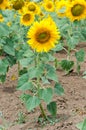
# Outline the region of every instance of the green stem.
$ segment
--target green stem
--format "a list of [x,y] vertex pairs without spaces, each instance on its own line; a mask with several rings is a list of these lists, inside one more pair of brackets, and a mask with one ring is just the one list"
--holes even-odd
[[[39,107],[40,107],[41,112],[42,116],[46,121],[47,119],[47,117],[43,108],[42,104],[40,103]],[[39,95],[39,91],[41,86],[40,85],[40,77],[37,77],[37,83],[38,89],[37,87],[38,95],[39,99],[40,98]],[[40,62],[39,61],[40,59],[38,54],[37,57],[37,66],[38,66]]]
[[42,104],[38,105],[40,106],[41,113],[43,118],[46,120],[47,120],[47,117],[43,108]]

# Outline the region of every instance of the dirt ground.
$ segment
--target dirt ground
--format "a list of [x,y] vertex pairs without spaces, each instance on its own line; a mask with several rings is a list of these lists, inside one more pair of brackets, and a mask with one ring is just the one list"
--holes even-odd
[[[58,78],[60,82],[63,86],[65,91],[65,94],[62,96],[56,96],[54,100],[57,102],[57,106],[58,110],[57,115],[57,119],[61,119],[61,120],[54,124],[47,124],[43,126],[39,126],[39,125],[37,122],[37,118],[39,117],[40,113],[39,108],[36,108],[33,112],[29,113],[19,98],[22,92],[18,91],[16,91],[17,79],[18,75],[17,74],[17,65],[12,67],[7,75],[7,79],[5,83],[4,84],[0,84],[0,112],[2,112],[4,117],[4,122],[0,118],[1,122],[0,123],[4,123],[6,125],[8,125],[8,130],[49,130],[79,130],[76,128],[76,124],[83,120],[85,117],[86,119],[86,79],[84,79],[82,78],[82,74],[85,70],[86,72],[86,59],[85,61],[81,66],[81,74],[79,75],[76,74],[76,70],[74,68],[74,70],[71,74],[67,75],[65,75],[64,71],[60,69],[57,70]],[[21,112],[25,115],[26,121],[25,123],[20,124],[16,123],[18,122],[18,116],[19,112]],[[61,52],[56,55],[59,60],[65,58],[66,56],[67,55],[63,52]],[[86,43],[79,45],[78,49],[83,48],[86,50]],[[12,77],[14,75],[15,77],[12,81]],[[76,60],[74,59],[76,58],[72,57],[73,60]],[[76,66],[75,67],[76,69]]]

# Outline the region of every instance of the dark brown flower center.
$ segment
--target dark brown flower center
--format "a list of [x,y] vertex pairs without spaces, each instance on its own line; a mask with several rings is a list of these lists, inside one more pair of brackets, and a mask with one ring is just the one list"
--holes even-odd
[[30,20],[31,16],[30,14],[26,14],[23,16],[23,20],[26,22],[28,22]]
[[36,9],[37,8],[33,5],[29,5],[28,8],[29,11],[35,11]]
[[48,3],[47,6],[47,8],[51,9],[52,8],[52,4],[50,3]]
[[84,6],[79,4],[75,4],[77,5],[74,5],[74,7],[72,7],[71,11],[73,16],[80,16],[84,11]]
[[36,35],[36,40],[41,43],[47,43],[45,42],[49,41],[50,37],[50,33],[47,31],[41,31],[43,32],[38,32]]
[[3,0],[0,0],[0,4],[2,4]]
[[20,1],[15,1],[13,5],[13,8],[16,10],[22,9],[23,5],[24,7],[24,2],[22,0]]

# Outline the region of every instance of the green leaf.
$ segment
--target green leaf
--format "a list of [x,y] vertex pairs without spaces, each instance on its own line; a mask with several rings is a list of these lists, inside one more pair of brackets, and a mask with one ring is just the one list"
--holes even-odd
[[82,130],[86,130],[86,120],[85,118],[82,128]]
[[46,78],[53,80],[57,82],[58,82],[58,80],[55,68],[52,66],[47,64],[46,67],[47,71]]
[[4,59],[5,60],[0,60],[0,73],[1,75],[5,75],[7,71],[8,65],[9,65],[7,61]]
[[3,82],[1,83],[5,82],[6,78],[6,75],[0,75],[0,82]]
[[58,52],[64,49],[63,48],[63,47],[61,43],[59,43],[59,45],[58,43],[54,49],[57,53]]
[[27,109],[30,111],[37,107],[40,103],[40,99],[39,98],[35,96],[30,96],[32,97],[29,97],[25,104],[26,104]]
[[72,61],[66,60],[62,60],[60,64],[61,64],[62,69],[66,71],[70,71],[72,68],[74,64],[74,62]]
[[20,65],[23,67],[28,67],[31,63],[33,60],[32,58],[24,58],[20,60],[19,61]]
[[83,62],[85,58],[85,51],[83,49],[79,50],[79,51],[75,53],[76,58],[78,62]]
[[56,102],[50,102],[47,106],[48,111],[52,114],[51,115],[55,117],[57,113],[57,107]]
[[15,56],[15,49],[12,47],[8,45],[5,45],[3,48],[3,49],[6,53],[10,55]]
[[30,80],[31,79],[37,77],[43,76],[42,75],[44,71],[44,66],[45,65],[41,64],[37,67],[31,67],[28,71]]
[[39,92],[39,97],[45,101],[47,103],[51,102],[53,96],[53,92],[52,88],[43,88],[45,89],[40,89]]
[[6,24],[0,23],[0,37],[4,36],[8,36],[9,32],[9,30],[8,32],[9,28]]
[[26,94],[25,93],[21,95],[20,98],[25,104],[27,101],[31,96],[32,95]]
[[79,123],[76,125],[78,129],[82,130],[86,130],[86,118],[84,121]]
[[18,90],[22,90],[23,91],[27,90],[31,90],[33,86],[32,82],[28,81],[29,82],[25,82],[22,86],[17,87]]
[[19,88],[24,85],[25,85],[26,81],[27,83],[29,78],[28,73],[26,73],[24,74],[20,77],[19,77],[18,81],[18,85],[17,88]]
[[64,94],[64,90],[61,84],[60,83],[56,83],[54,87],[54,89],[55,93],[59,95],[63,95]]
[[[79,38],[78,37],[74,35],[75,36],[68,37],[67,39],[67,43],[69,47],[69,48],[74,49],[77,44],[78,46],[79,40]],[[71,35],[73,35],[72,33]]]

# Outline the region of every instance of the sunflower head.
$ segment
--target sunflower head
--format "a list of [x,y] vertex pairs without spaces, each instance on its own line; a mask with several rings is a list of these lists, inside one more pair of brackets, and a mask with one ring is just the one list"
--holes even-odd
[[56,25],[53,20],[51,22],[52,17],[51,20],[48,16],[48,18],[44,19],[39,22],[35,21],[37,22],[34,22],[34,23],[28,32],[27,37],[29,38],[28,43],[30,46],[38,52],[47,52],[54,47],[55,47],[55,43],[58,43],[55,41],[59,40],[60,37],[59,32]]
[[30,2],[25,6],[27,6],[27,10],[35,14],[39,13],[39,6],[34,2]]
[[8,0],[0,0],[0,9],[6,9],[8,6],[8,2],[9,4]]
[[71,9],[71,13],[72,11],[73,16],[79,16],[84,12],[84,8],[85,8],[83,5],[78,4],[74,5]]
[[46,1],[43,5],[46,11],[53,12],[54,10],[54,3],[51,1]]
[[18,0],[14,1],[13,5],[13,9],[18,10],[22,9],[22,8],[24,5],[24,1],[22,0]]
[[28,26],[31,25],[34,20],[34,15],[31,13],[29,12],[24,13],[21,17],[21,24],[26,25],[24,26]]
[[67,7],[67,11],[66,12],[68,19],[69,17],[71,21],[78,20],[80,20],[86,18],[86,1],[84,0],[81,1],[81,0],[76,1],[78,0],[74,0],[70,3],[69,4]]
[[40,30],[36,35],[36,40],[42,44],[48,41],[50,37],[50,32],[47,30]]

